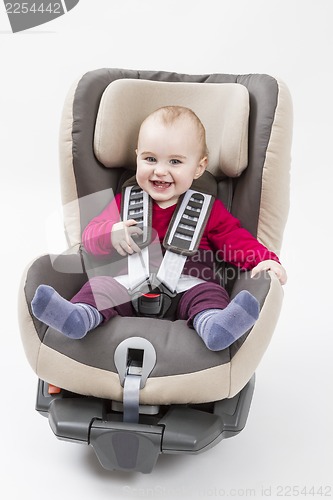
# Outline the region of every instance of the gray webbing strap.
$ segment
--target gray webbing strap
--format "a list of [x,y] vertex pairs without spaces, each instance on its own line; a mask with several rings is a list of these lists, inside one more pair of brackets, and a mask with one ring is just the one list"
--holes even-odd
[[128,254],[128,274],[129,278],[130,290],[134,289],[149,278],[149,258],[148,247],[146,247],[139,253]]
[[127,422],[138,422],[140,409],[139,401],[140,391],[145,385],[148,378],[156,363],[156,352],[154,347],[148,340],[141,337],[129,337],[120,343],[117,347],[114,354],[114,362],[119,375],[120,383],[123,387],[123,419]]
[[125,378],[123,392],[123,421],[126,422],[137,423],[139,420],[139,403],[140,387],[141,377],[137,375],[132,375],[128,374]]
[[167,250],[162,261],[156,276],[158,282],[162,283],[173,293],[175,292],[178,282],[187,259],[186,255],[177,254],[177,253]]

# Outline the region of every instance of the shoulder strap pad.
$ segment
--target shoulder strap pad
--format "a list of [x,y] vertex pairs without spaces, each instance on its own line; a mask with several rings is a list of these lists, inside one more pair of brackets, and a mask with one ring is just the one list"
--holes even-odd
[[199,179],[194,181],[190,189],[180,198],[164,239],[163,246],[168,250],[188,256],[195,254],[197,250],[214,202],[217,192],[217,184],[215,178],[206,171]]
[[137,226],[143,231],[142,235],[138,236],[135,241],[140,248],[143,248],[149,244],[151,240],[152,224],[152,201],[148,194],[137,185],[135,176],[124,183],[122,191],[121,217],[123,221],[133,219],[137,221]]

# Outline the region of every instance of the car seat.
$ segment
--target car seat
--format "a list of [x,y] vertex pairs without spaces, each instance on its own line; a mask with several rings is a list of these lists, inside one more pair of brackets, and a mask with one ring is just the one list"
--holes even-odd
[[135,171],[135,148],[139,125],[149,113],[160,106],[178,104],[193,108],[206,128],[210,156],[209,175],[214,176],[218,196],[247,229],[271,250],[279,254],[289,206],[289,179],[292,124],[292,108],[290,94],[285,84],[270,76],[258,74],[240,75],[215,74],[209,75],[191,75],[165,72],[101,69],[86,73],[73,85],[65,102],[60,129],[60,166],[65,230],[69,245],[63,255],[43,255],[29,265],[23,277],[19,295],[20,330],[27,358],[38,377],[36,410],[47,417],[57,438],[91,445],[103,467],[112,470],[151,472],[160,453],[197,453],[208,449],[223,439],[238,434],[245,427],[254,388],[254,374],[274,332],[283,300],[282,286],[271,272],[263,272],[255,279],[222,262],[216,269],[232,297],[245,288],[258,298],[261,307],[259,319],[251,330],[229,348],[219,352],[209,351],[198,336],[183,321],[148,317],[117,317],[78,341],[64,337],[42,323],[33,316],[30,305],[36,289],[42,283],[50,285],[69,300],[91,276],[112,272],[112,262],[87,256],[81,248],[82,231],[89,220],[100,212],[122,185]]

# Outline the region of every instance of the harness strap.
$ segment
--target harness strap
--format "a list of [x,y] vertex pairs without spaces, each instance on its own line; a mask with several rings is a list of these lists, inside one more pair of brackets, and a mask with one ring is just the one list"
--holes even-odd
[[212,195],[203,193],[190,189],[183,195],[171,221],[163,243],[163,246],[167,249],[160,267],[157,274],[157,279],[170,289],[174,293],[188,256],[195,254],[199,246],[201,238],[203,232],[214,200]]
[[152,201],[147,193],[138,186],[133,178],[124,185],[122,201],[122,220],[135,219],[144,233],[135,241],[143,251],[128,256],[128,269],[130,284],[130,291],[137,293],[141,285],[144,289],[143,293],[147,293],[147,287],[162,285],[165,293],[165,288],[174,296],[178,282],[183,270],[187,257],[196,253],[214,201],[215,192],[211,194],[200,190],[194,182],[189,190],[183,194],[179,200],[163,242],[166,251],[159,269],[152,282],[149,271],[149,256],[148,245],[151,239]]

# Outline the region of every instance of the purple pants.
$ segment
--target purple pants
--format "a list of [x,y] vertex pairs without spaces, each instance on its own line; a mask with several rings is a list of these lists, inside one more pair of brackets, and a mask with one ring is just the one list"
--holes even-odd
[[[111,277],[105,276],[98,276],[90,279],[72,299],[71,302],[76,303],[83,303],[91,305],[99,310],[105,322],[117,315],[125,317],[137,315],[131,303],[131,298],[126,288]],[[217,308],[223,309],[229,304],[229,297],[225,289],[218,284],[213,282],[205,282],[195,286],[180,294],[181,295],[177,305],[176,315],[176,319],[186,320],[191,327],[195,315],[204,310]]]

